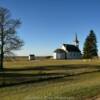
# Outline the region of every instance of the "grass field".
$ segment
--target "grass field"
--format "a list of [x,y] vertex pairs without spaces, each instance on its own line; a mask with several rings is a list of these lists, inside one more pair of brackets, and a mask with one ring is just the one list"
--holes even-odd
[[[5,71],[4,73],[0,73],[0,98],[3,98],[0,100],[86,100],[91,99],[99,95],[100,95],[100,60],[36,60],[32,61],[13,61],[5,62]],[[4,86],[1,85],[4,84]]]

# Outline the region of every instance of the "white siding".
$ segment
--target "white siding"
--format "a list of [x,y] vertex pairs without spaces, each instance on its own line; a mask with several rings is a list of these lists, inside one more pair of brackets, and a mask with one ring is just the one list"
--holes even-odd
[[80,59],[81,58],[81,54],[78,52],[68,52],[66,56],[68,56],[65,58],[70,59]]
[[54,53],[53,55],[53,59],[65,59],[65,55],[67,54],[64,53]]
[[56,53],[53,53],[53,59],[56,59]]

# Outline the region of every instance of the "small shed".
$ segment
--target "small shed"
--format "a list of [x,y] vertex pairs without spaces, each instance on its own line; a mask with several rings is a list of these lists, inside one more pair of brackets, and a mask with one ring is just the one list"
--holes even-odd
[[53,59],[65,59],[66,57],[66,52],[62,49],[59,48],[55,50],[53,54]]
[[35,60],[35,55],[34,54],[30,54],[28,57],[29,60]]

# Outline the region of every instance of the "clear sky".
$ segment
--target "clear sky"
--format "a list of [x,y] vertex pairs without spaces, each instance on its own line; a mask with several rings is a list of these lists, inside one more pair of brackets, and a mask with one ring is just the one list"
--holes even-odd
[[54,50],[55,49],[60,47],[62,43],[73,43],[74,37],[75,37],[75,33],[77,33],[79,41],[80,41],[80,47],[82,51],[83,45],[83,44],[87,35],[88,35],[90,30],[93,29],[97,36],[98,44],[98,48],[100,51],[100,0],[0,0],[0,6],[8,8],[12,14],[12,17],[21,19],[22,25],[18,30],[18,34],[20,37],[20,38],[24,40],[25,44],[23,48],[19,51],[17,51],[17,54],[20,55],[29,55],[31,52],[31,54],[40,55],[52,55],[52,54]]

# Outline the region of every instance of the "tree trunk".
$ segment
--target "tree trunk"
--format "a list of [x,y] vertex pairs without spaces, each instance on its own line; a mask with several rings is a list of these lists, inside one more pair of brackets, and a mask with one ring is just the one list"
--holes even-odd
[[[1,53],[0,57],[1,55],[0,60],[0,71],[3,71],[3,67],[4,57],[4,50],[3,52],[4,46],[4,28],[2,23],[1,24]],[[3,23],[3,15],[2,17],[2,21]]]

